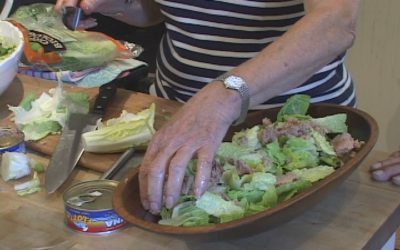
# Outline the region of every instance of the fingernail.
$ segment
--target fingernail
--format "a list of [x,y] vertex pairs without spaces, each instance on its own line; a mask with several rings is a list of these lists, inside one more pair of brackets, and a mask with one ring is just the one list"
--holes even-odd
[[384,171],[380,170],[375,170],[377,171],[372,172],[372,175],[375,180],[380,181],[384,181],[386,180]]
[[174,198],[171,196],[167,196],[165,204],[168,209],[172,208],[174,205]]
[[151,203],[150,204],[150,210],[154,213],[158,213],[160,210],[160,208],[158,204],[154,202],[153,202]]
[[396,185],[400,185],[400,176],[396,176],[392,178],[392,182]]

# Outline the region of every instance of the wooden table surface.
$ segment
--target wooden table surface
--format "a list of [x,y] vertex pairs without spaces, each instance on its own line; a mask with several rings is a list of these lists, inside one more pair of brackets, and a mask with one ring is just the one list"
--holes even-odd
[[[72,249],[76,250],[87,249],[198,249],[309,249],[378,249],[400,225],[400,188],[394,186],[389,183],[380,183],[371,181],[368,171],[368,165],[387,156],[384,152],[372,151],[363,163],[339,186],[325,197],[314,207],[290,221],[274,229],[246,238],[239,238],[234,240],[209,242],[188,242],[162,235],[153,233],[131,226],[121,231],[108,235],[90,235],[74,232],[67,228],[63,222],[64,212],[62,197],[62,190],[51,195],[46,194],[43,188],[41,192],[24,197],[18,197],[13,190],[13,182],[5,182],[0,179],[0,249]],[[78,167],[71,179],[71,183],[99,178],[101,173]],[[29,154],[46,164],[47,159],[35,154]],[[7,100],[8,96],[1,95],[0,104]],[[43,173],[40,177],[43,184]]]

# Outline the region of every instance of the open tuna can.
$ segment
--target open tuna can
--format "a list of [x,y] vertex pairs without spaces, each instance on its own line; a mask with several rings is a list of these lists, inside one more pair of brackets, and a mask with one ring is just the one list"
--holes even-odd
[[121,156],[101,178],[96,180],[81,182],[70,187],[65,191],[63,197],[65,208],[65,222],[68,227],[76,231],[97,234],[106,234],[114,232],[124,228],[129,224],[114,211],[112,202],[114,191],[118,185],[118,181],[110,180],[116,173],[127,161],[134,154],[134,149],[132,148],[125,151]]
[[63,197],[65,206],[65,222],[70,229],[81,232],[99,234],[103,234],[114,232],[127,226],[127,222],[115,212],[112,206],[112,198],[114,191],[118,184],[118,181],[101,179],[90,181],[82,182],[72,186],[66,190]]
[[0,127],[0,155],[1,153],[10,152],[25,152],[25,149],[24,136],[23,132],[17,129]]

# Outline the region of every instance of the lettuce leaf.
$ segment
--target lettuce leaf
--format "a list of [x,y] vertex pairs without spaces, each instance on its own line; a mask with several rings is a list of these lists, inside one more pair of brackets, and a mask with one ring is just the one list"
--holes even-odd
[[328,133],[344,133],[348,131],[348,128],[346,124],[347,116],[347,114],[341,113],[340,114],[336,114],[324,117],[318,118],[313,118],[312,120],[327,130]]
[[282,150],[285,155],[287,159],[287,164],[283,166],[286,170],[290,170],[309,167],[314,167],[318,165],[319,160],[319,156],[316,145],[314,144],[314,140],[310,139],[306,139],[298,137],[289,137],[287,141]]
[[196,202],[196,207],[204,210],[209,214],[221,219],[221,223],[241,218],[244,216],[244,209],[236,204],[232,201],[227,201],[223,199],[218,195],[214,193],[209,192],[205,192]]
[[299,94],[298,95],[294,95],[287,99],[286,103],[284,105],[280,110],[278,113],[277,117],[277,121],[280,122],[287,120],[287,117],[289,117],[293,115],[306,115],[307,112],[310,104],[311,97],[307,95],[303,95]]
[[324,165],[323,165],[312,168],[306,169],[296,169],[292,171],[294,173],[303,179],[311,182],[315,182],[325,178],[331,174],[335,171],[333,167]]
[[140,148],[145,148],[155,132],[154,127],[155,106],[154,102],[149,108],[142,111],[137,114],[123,112],[119,118],[115,118],[108,121],[104,124],[98,124],[98,128],[99,129],[82,134],[82,138],[84,150],[88,152],[103,153],[121,152],[131,147]]
[[173,208],[172,214],[168,213],[164,211],[162,215],[162,219],[158,223],[163,225],[178,226],[198,226],[205,225],[209,224],[209,214],[200,208],[196,207],[194,201],[187,201],[179,204]]

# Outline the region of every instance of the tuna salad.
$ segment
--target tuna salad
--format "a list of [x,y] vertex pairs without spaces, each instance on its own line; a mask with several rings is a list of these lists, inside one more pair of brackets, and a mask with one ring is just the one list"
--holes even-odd
[[310,102],[310,97],[306,95],[293,95],[280,110],[275,123],[266,117],[260,124],[237,133],[233,136],[232,141],[222,143],[216,154],[208,189],[201,198],[196,199],[193,194],[193,187],[196,165],[196,160],[192,160],[187,169],[180,199],[176,206],[172,209],[162,208],[160,224],[175,226],[198,226],[228,222],[267,210],[289,199],[330,175],[343,165],[343,157],[357,151],[363,143],[349,135],[346,123],[347,115],[342,113],[319,118],[313,118],[307,114]]

